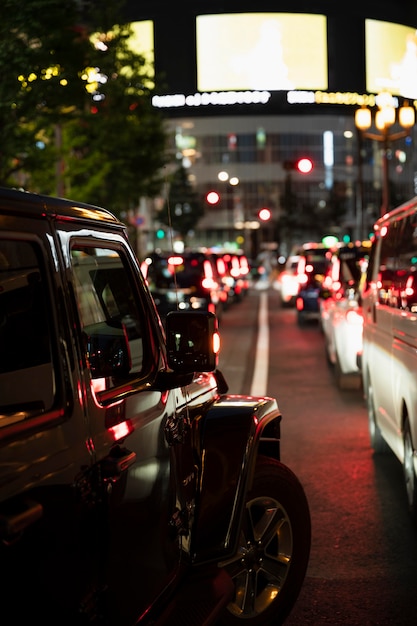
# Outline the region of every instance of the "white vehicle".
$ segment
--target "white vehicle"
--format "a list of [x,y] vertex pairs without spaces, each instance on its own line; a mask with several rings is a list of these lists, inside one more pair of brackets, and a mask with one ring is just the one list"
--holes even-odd
[[361,373],[357,363],[357,356],[362,350],[362,329],[363,323],[362,308],[360,303],[359,290],[360,279],[367,266],[371,242],[364,242],[337,245],[332,252],[330,266],[324,280],[322,295],[319,300],[320,312],[320,322],[325,340],[325,346],[327,359],[334,369],[336,383],[340,389],[360,389],[362,382]]
[[364,321],[363,332],[363,350],[361,364],[364,392],[367,403],[371,444],[375,452],[383,452],[389,447],[402,463],[409,509],[413,515],[417,515],[417,343],[417,196],[381,218],[375,223],[375,235],[365,284],[362,292]]
[[276,281],[276,287],[280,294],[281,302],[283,306],[295,306],[295,302],[299,289],[299,284],[297,270],[299,259],[299,255],[290,255],[288,258],[282,271],[279,275]]

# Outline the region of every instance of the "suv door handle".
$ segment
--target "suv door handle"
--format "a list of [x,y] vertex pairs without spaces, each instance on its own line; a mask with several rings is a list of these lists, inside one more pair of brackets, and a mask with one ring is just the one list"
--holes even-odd
[[4,544],[9,544],[16,540],[24,530],[41,518],[43,514],[43,508],[41,504],[35,501],[29,500],[17,500],[9,504],[8,509],[0,511],[0,537]]
[[101,465],[102,469],[102,474],[105,481],[115,482],[120,478],[121,474],[127,470],[136,460],[136,453],[124,448],[118,446],[111,451],[111,452],[108,456],[104,458]]

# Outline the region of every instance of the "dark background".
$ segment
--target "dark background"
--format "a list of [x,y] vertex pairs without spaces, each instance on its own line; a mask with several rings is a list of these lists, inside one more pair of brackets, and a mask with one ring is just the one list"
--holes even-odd
[[[127,0],[126,15],[129,22],[150,19],[154,21],[155,46],[155,72],[164,88],[162,93],[177,93],[192,94],[197,91],[196,68],[195,16],[203,14],[254,12],[273,12],[314,13],[326,15],[328,23],[328,60],[329,92],[337,91],[366,93],[365,80],[364,19],[369,18],[417,27],[417,2],[413,0],[382,1],[362,0],[352,0],[344,7],[334,0],[295,0],[276,2],[266,0],[256,3],[255,9],[253,2],[232,0],[226,1],[198,0],[167,3],[163,0]],[[273,92],[270,103],[261,107],[262,114],[299,113],[307,112],[311,114],[315,107],[299,105],[288,105],[285,92]],[[217,114],[236,115],[237,111],[246,114],[248,107],[241,105],[221,107],[217,106],[212,110]],[[187,115],[203,115],[202,110],[187,110]],[[170,115],[184,115],[180,107],[177,111],[170,111]],[[256,114],[256,107],[250,104],[249,111]],[[210,114],[210,107],[204,107],[204,115]],[[323,114],[325,108],[322,104],[318,109]],[[335,113],[335,104],[328,109]]]

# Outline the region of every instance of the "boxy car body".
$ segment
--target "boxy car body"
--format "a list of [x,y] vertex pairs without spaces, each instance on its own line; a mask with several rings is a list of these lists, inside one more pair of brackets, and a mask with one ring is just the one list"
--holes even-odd
[[417,509],[417,362],[417,197],[380,218],[375,225],[375,232],[366,280],[362,291],[363,313],[363,351],[360,359],[364,392],[367,403],[371,445],[378,453],[390,448],[402,463],[409,509],[415,516]]
[[126,626],[136,624],[180,626],[219,623],[263,624],[283,621],[296,600],[307,568],[310,540],[310,517],[304,490],[294,474],[280,462],[280,413],[276,399],[228,396],[225,380],[216,368],[216,317],[209,313],[168,314],[165,332],[128,239],[125,226],[106,210],[86,204],[0,188],[0,557],[3,569],[1,621],[5,626],[35,622],[44,624]]

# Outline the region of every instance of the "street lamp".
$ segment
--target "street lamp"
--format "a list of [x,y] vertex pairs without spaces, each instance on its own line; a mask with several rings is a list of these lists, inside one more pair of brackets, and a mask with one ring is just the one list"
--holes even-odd
[[371,111],[368,107],[363,106],[355,111],[355,125],[364,137],[383,143],[382,156],[382,198],[381,215],[385,214],[390,208],[389,185],[388,156],[388,150],[390,142],[409,136],[411,129],[415,122],[415,109],[406,102],[398,110],[398,123],[404,129],[397,132],[390,132],[390,128],[396,123],[396,115],[395,100],[389,92],[382,92],[376,98],[376,102],[378,109],[375,114],[374,123],[380,134],[368,131],[372,124],[372,115]]
[[[225,185],[226,194],[225,195],[225,202],[227,221],[228,227],[231,228],[233,227],[233,219],[236,208],[236,204],[238,199],[235,195],[234,189],[239,185],[240,181],[237,176],[229,176],[228,172],[223,170],[218,173],[218,180]],[[230,199],[227,191],[227,185],[231,185],[231,194]]]

